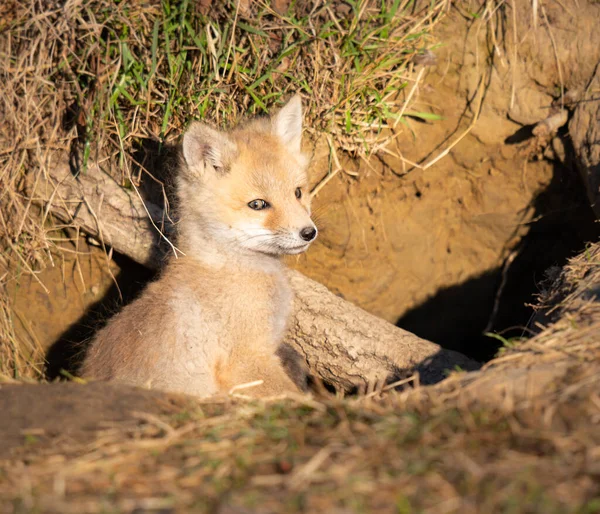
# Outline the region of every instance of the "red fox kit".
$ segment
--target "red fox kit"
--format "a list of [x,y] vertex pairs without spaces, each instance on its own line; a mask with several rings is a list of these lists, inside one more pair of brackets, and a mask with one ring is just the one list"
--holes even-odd
[[291,309],[292,295],[280,256],[304,252],[318,235],[310,216],[310,199],[306,169],[307,160],[301,151],[302,109],[300,97],[295,95],[276,115],[249,123],[225,134],[198,122],[193,122],[183,137],[183,156],[177,185],[180,207],[178,247],[186,254],[169,262],[160,279],[150,285],[140,297],[117,314],[92,342],[82,368],[82,376],[203,396],[229,391],[237,385],[258,381],[263,384],[242,391],[255,396],[266,396],[299,389],[284,371],[279,354]]

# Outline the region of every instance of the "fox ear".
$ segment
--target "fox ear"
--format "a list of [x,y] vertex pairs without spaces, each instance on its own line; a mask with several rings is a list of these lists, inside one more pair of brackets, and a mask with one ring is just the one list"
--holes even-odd
[[277,112],[272,118],[273,131],[291,151],[300,153],[301,149],[302,125],[302,118],[303,118],[301,97],[297,93],[288,101],[286,105]]
[[226,172],[237,154],[237,148],[234,142],[229,139],[226,134],[220,132],[204,124],[197,122],[193,122],[184,134],[182,146],[184,158],[188,168],[195,175],[202,176],[207,168],[207,165],[216,171],[222,173]]

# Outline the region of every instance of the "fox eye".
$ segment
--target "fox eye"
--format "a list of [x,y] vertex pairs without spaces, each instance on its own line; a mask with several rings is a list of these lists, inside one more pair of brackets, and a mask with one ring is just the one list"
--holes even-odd
[[296,187],[295,194],[296,198],[299,199],[302,197],[302,191],[300,187],[298,187],[297,189]]
[[261,199],[256,199],[248,203],[248,205],[251,209],[256,210],[262,210],[270,206],[269,203]]

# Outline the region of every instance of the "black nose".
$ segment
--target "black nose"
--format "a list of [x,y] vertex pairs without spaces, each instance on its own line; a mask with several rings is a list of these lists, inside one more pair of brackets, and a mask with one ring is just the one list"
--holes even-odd
[[312,241],[316,236],[317,232],[315,228],[313,227],[303,227],[305,228],[301,229],[300,234],[301,238],[306,241]]

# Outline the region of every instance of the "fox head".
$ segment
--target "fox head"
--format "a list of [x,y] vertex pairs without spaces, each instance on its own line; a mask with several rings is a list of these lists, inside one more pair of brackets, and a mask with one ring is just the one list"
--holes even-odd
[[230,132],[222,132],[198,122],[192,123],[184,135],[182,144],[183,161],[179,179],[179,191],[181,222],[186,224],[187,231],[196,229],[221,244],[235,249],[270,255],[297,254],[306,251],[317,235],[317,229],[310,216],[310,197],[306,167],[309,161],[301,151],[302,119],[302,107],[300,97],[296,95],[281,109],[270,117],[254,121]]

